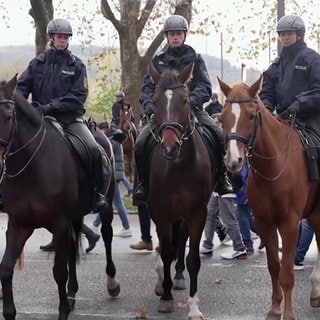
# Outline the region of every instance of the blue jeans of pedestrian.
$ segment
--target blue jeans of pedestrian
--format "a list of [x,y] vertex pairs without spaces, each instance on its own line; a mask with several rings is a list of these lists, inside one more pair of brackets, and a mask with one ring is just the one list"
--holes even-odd
[[117,211],[122,224],[122,227],[127,230],[128,229],[130,228],[127,211],[124,205],[124,203],[122,199],[120,188],[120,181],[116,181],[115,188],[115,190],[113,200],[113,204]]
[[250,230],[254,232],[255,232],[254,221],[250,208],[246,205],[241,204],[237,204],[237,212],[236,210],[237,218],[238,222],[243,241],[247,249],[253,249],[253,242],[251,238],[251,234]]
[[126,188],[128,192],[132,192],[133,191],[133,187],[129,180],[125,177],[118,182],[122,182]]
[[301,223],[301,232],[299,241],[296,253],[295,259],[295,263],[302,263],[309,248],[313,238],[314,232],[312,228],[310,226],[306,219],[302,219],[300,223]]

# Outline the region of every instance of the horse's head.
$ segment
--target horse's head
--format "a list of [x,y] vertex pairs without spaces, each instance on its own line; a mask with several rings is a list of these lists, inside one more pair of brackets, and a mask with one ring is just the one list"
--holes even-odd
[[14,94],[17,82],[17,73],[12,79],[7,82],[4,81],[0,82],[0,154],[1,168],[3,163],[3,159],[12,136],[12,134],[14,127],[14,123],[15,119],[14,114],[15,107],[14,98]]
[[120,129],[126,134],[128,134],[131,129],[131,124],[132,112],[130,104],[125,106],[122,106],[121,110],[120,108]]
[[254,83],[250,86],[243,83],[233,86],[232,88],[218,78],[219,85],[226,98],[225,104],[221,114],[221,119],[225,136],[227,140],[227,150],[225,159],[228,170],[232,172],[239,172],[242,168],[245,161],[246,155],[254,145],[259,124],[261,120],[259,105],[261,102],[258,96],[262,83],[262,76]]
[[164,157],[169,160],[175,160],[179,156],[183,140],[188,138],[192,131],[191,114],[189,103],[189,94],[188,89],[185,83],[192,75],[193,64],[190,64],[180,72],[174,71],[167,71],[161,74],[151,65],[149,71],[152,78],[156,86],[153,100],[155,107],[154,119],[157,130],[157,138],[159,138],[162,151]]

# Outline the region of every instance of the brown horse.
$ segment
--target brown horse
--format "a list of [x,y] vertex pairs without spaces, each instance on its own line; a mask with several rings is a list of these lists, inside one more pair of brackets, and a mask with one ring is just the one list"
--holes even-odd
[[189,78],[193,67],[192,63],[179,73],[175,71],[164,72],[160,75],[154,67],[150,65],[150,73],[156,86],[154,94],[155,113],[152,134],[156,145],[151,156],[151,164],[149,178],[149,192],[147,204],[151,217],[155,224],[160,244],[160,253],[157,264],[158,280],[155,291],[161,297],[158,311],[166,313],[174,311],[173,297],[171,292],[172,284],[170,268],[174,255],[172,238],[178,237],[178,233],[172,234],[172,225],[180,226],[181,230],[180,238],[183,242],[179,251],[180,275],[175,277],[175,283],[182,279],[182,272],[184,268],[184,250],[186,241],[189,235],[190,248],[186,261],[187,269],[190,276],[190,287],[188,303],[190,307],[189,320],[204,319],[198,308],[199,300],[197,294],[198,284],[197,279],[200,268],[199,245],[207,214],[207,204],[213,188],[214,182],[211,173],[211,164],[208,152],[200,134],[196,128],[194,115],[188,102],[188,89],[185,83]]
[[120,110],[120,128],[122,131],[126,136],[126,138],[123,143],[123,148],[125,167],[125,173],[131,183],[133,182],[134,178],[134,157],[133,148],[135,141],[135,136],[132,121],[131,122],[132,116],[132,110],[130,105],[126,105],[128,106],[123,106]]
[[[15,90],[18,78],[14,77],[9,82],[0,82],[0,144],[1,190],[5,210],[8,214],[8,224],[6,234],[6,248],[0,266],[0,274],[3,293],[3,315],[6,320],[16,320],[16,311],[13,297],[12,282],[14,265],[22,250],[26,241],[32,234],[35,229],[43,227],[53,233],[56,247],[53,274],[58,287],[60,301],[59,306],[59,320],[66,320],[74,306],[78,285],[76,273],[76,259],[79,254],[78,242],[84,215],[90,212],[93,206],[92,185],[88,176],[83,170],[79,170],[76,159],[62,135],[61,130],[55,127],[50,119],[42,117],[34,107]],[[114,190],[114,177],[111,146],[101,131],[96,131],[96,140],[103,146],[110,158],[110,186],[106,196],[109,205],[108,209],[100,213],[102,223],[101,232],[105,245],[107,262],[106,271],[108,279],[107,284],[108,291],[111,296],[116,296],[119,292],[119,285],[115,277],[116,271],[112,258],[111,250],[112,240],[112,221],[113,217],[112,202]]]
[[[257,231],[266,247],[268,266],[272,283],[272,300],[271,307],[267,314],[266,320],[281,319],[281,303],[284,297],[283,320],[296,320],[292,306],[292,293],[294,286],[294,278],[293,267],[298,238],[299,220],[306,217],[315,232],[318,248],[320,248],[320,186],[318,181],[314,182],[309,182],[305,151],[299,136],[294,127],[294,120],[290,123],[281,119],[281,117],[272,115],[258,97],[262,82],[262,76],[251,86],[242,83],[232,88],[219,79],[221,90],[227,98],[222,113],[221,118],[227,141],[226,165],[231,172],[239,172],[247,160],[250,168],[247,189],[249,204],[254,214]],[[310,302],[312,307],[320,307],[320,256],[319,254],[311,276],[311,286]],[[278,253],[278,231],[282,240],[282,260],[280,264]]]

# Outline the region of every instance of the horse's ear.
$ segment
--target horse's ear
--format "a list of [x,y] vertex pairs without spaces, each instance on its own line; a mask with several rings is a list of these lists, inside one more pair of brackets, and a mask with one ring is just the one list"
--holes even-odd
[[14,93],[17,83],[17,77],[18,73],[16,73],[14,77],[7,82],[6,87],[6,93],[9,95],[7,96],[13,97]]
[[259,94],[262,88],[263,76],[262,74],[261,74],[258,80],[251,85],[249,89],[249,91],[250,97],[254,98],[255,97]]
[[150,63],[149,66],[149,73],[152,79],[155,84],[156,85],[157,85],[159,81],[161,76],[157,69],[156,69],[152,63]]
[[191,63],[185,67],[180,73],[180,77],[183,83],[187,82],[192,80],[193,75],[194,63]]
[[231,90],[231,87],[228,85],[222,80],[218,77],[217,78],[218,82],[222,92],[223,92],[226,98],[229,94]]

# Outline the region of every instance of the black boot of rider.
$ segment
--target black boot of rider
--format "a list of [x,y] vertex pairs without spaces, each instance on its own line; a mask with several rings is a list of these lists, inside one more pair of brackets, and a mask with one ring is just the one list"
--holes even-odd
[[108,204],[105,198],[101,193],[97,193],[96,196],[96,200],[94,208],[94,212],[100,212],[107,209],[108,208]]
[[55,251],[55,247],[53,239],[52,238],[51,242],[46,245],[40,246],[40,250],[44,251],[49,252]]
[[220,195],[225,195],[223,194],[234,193],[233,188],[229,180],[227,173],[226,172],[222,175],[220,175],[217,177],[217,181],[216,192]]
[[136,188],[134,190],[133,195],[133,199],[134,203],[146,202],[146,196],[145,192],[144,183],[142,181],[138,181],[137,184]]

